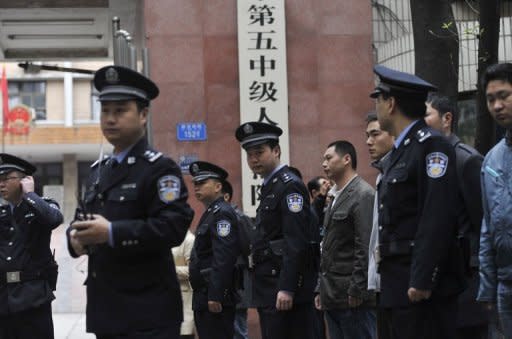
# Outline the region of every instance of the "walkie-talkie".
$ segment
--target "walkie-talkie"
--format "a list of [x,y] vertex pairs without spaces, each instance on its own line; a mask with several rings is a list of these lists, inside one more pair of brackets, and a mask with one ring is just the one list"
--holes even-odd
[[[74,220],[72,221],[80,221],[91,220],[93,219],[92,215],[93,214],[88,211],[85,201],[83,197],[83,194],[78,193],[77,196],[77,207],[75,211]],[[82,230],[80,229],[82,228],[79,227],[75,228],[78,231]]]

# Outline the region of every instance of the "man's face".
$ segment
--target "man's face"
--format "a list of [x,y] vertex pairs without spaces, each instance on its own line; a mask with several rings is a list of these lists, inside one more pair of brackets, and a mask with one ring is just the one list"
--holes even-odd
[[378,121],[372,121],[368,123],[366,131],[367,140],[366,140],[371,160],[375,161],[380,159],[392,149],[393,145],[394,138],[387,132],[381,130],[380,125]]
[[12,171],[5,174],[0,175],[0,194],[2,198],[9,202],[14,203],[18,201],[21,194],[21,187],[20,180],[24,177],[23,173],[16,171]]
[[322,166],[327,177],[332,180],[336,181],[341,178],[347,166],[350,166],[349,161],[349,156],[347,154],[340,156],[335,150],[335,146],[331,146],[325,151],[324,156],[324,160]]
[[261,144],[247,149],[247,159],[248,165],[253,172],[264,177],[268,175],[278,166],[279,162],[279,147],[275,147],[272,150],[268,144]]
[[215,200],[220,192],[222,187],[219,181],[214,179],[208,179],[197,182],[193,182],[194,188],[194,193],[197,199],[202,202],[209,202]]
[[144,134],[145,126],[147,119],[147,109],[144,109],[140,112],[138,111],[136,102],[133,99],[128,101],[106,101],[101,103],[102,108],[100,121],[102,132],[105,137],[114,147],[114,151],[122,151],[136,142]]
[[392,108],[392,103],[391,105],[392,97],[385,99],[381,93],[375,100],[375,107],[378,119],[380,126],[383,131],[391,132],[392,128],[392,124],[391,122],[390,115]]
[[508,130],[512,130],[512,85],[506,81],[498,80],[492,80],[487,84],[486,93],[487,107],[493,118],[499,125]]
[[442,118],[439,113],[439,111],[432,107],[430,103],[426,103],[426,112],[425,121],[427,125],[437,130],[442,132],[443,130],[443,122]]

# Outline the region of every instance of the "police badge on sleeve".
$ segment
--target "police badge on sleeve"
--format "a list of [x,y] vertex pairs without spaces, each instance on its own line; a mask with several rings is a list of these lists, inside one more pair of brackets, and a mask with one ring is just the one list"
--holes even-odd
[[448,163],[448,157],[444,153],[438,152],[434,152],[427,155],[426,160],[426,165],[427,175],[432,178],[439,178],[443,176],[446,172]]
[[217,223],[217,232],[220,237],[225,237],[229,235],[230,234],[231,226],[230,222],[226,220],[222,220],[218,222]]
[[291,212],[296,213],[302,211],[303,205],[303,198],[300,194],[296,193],[292,193],[294,194],[289,194],[286,198],[288,208]]
[[181,183],[178,177],[171,175],[167,175],[159,178],[158,183],[158,187],[159,197],[161,201],[167,204],[177,199],[180,195]]

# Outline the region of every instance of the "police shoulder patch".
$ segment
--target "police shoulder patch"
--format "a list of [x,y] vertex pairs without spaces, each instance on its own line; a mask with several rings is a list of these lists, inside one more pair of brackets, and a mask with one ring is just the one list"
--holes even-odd
[[448,156],[441,152],[434,152],[426,155],[426,167],[427,175],[432,178],[439,178],[443,176],[446,172],[448,164]]
[[288,208],[291,212],[295,213],[302,212],[304,199],[303,199],[302,195],[301,195],[297,193],[294,193],[287,195],[286,199]]
[[231,230],[231,225],[229,221],[225,220],[220,220],[222,221],[218,221],[216,226],[218,235],[221,237],[225,237],[229,235]]
[[181,182],[179,178],[175,176],[171,175],[167,175],[158,179],[157,186],[160,200],[165,203],[169,203],[175,200],[180,197],[181,186]]
[[152,163],[159,159],[159,158],[163,156],[163,153],[151,150],[146,150],[143,155],[143,156],[148,162]]

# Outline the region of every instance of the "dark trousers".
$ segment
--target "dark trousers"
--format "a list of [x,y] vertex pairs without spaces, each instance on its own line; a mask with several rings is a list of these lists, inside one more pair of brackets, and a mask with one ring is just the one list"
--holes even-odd
[[146,329],[136,330],[131,332],[118,334],[96,334],[97,339],[180,339],[180,332],[181,322],[173,326],[162,328]]
[[[386,317],[385,314],[385,310],[382,308],[377,307],[376,311],[377,329],[377,338],[380,339],[391,339],[391,335],[390,331],[386,330],[386,326],[385,321]],[[380,295],[380,293],[376,293],[376,297],[377,305],[379,305]]]
[[386,331],[392,339],[449,339],[456,338],[457,297],[444,297],[446,298],[431,299],[412,304],[406,307],[396,308],[387,308],[383,309],[383,325]]
[[32,338],[45,339],[54,339],[54,333],[51,308],[51,302],[31,309],[5,316],[0,316],[0,339],[28,339]]
[[200,339],[224,339],[233,338],[234,334],[235,307],[230,307],[228,308],[224,307],[221,313],[212,313],[207,310],[203,311],[194,311],[194,320],[196,327],[197,333]]
[[262,335],[262,339],[295,339],[299,338],[304,339],[314,339],[314,321],[313,303],[306,303],[304,304],[297,304],[293,306],[292,310],[288,311],[277,311],[275,307],[262,307],[258,308],[258,312],[259,316]]
[[324,315],[324,311],[318,310],[315,308],[313,312],[314,316],[314,334],[315,334],[314,338],[317,339],[325,339],[326,337],[326,332]]

